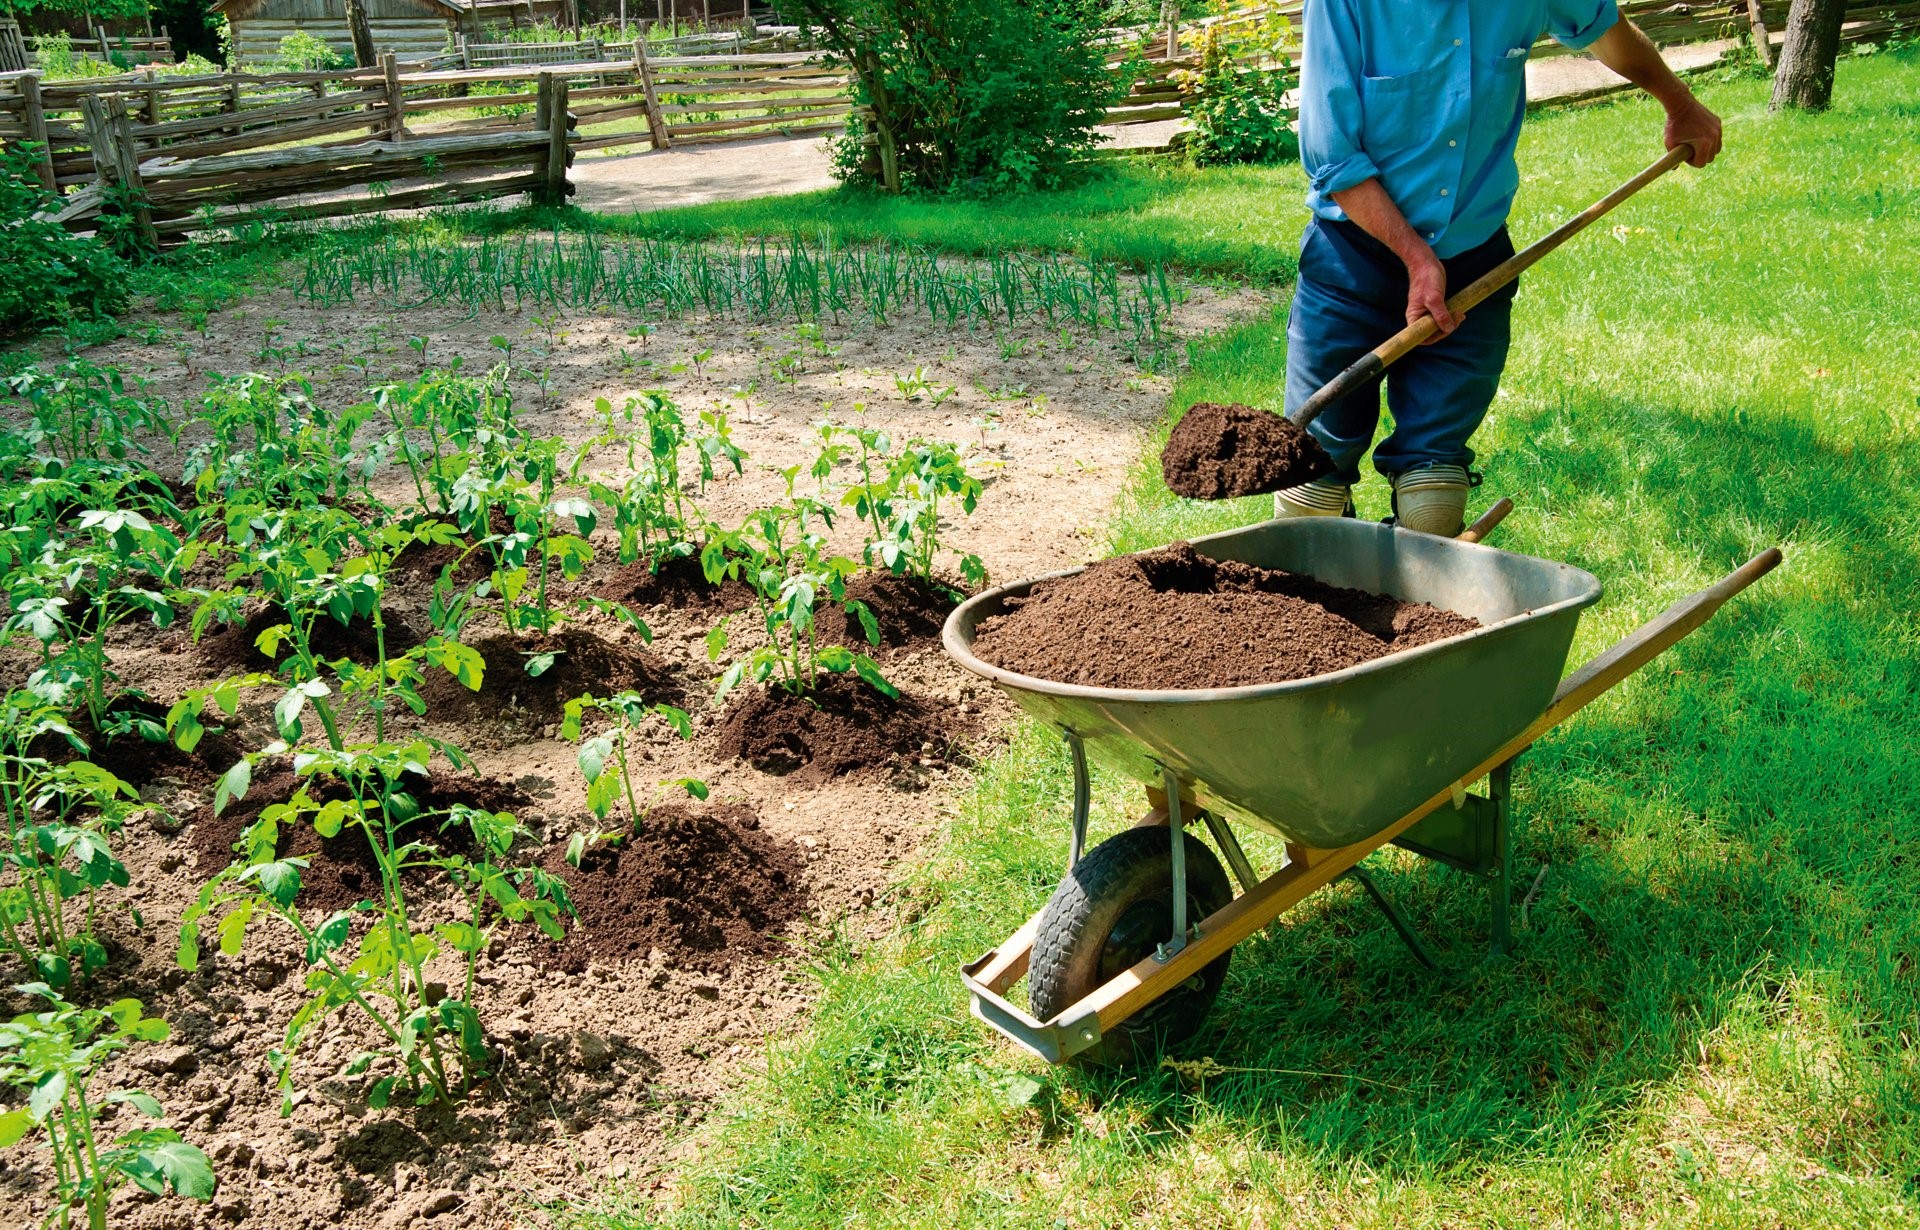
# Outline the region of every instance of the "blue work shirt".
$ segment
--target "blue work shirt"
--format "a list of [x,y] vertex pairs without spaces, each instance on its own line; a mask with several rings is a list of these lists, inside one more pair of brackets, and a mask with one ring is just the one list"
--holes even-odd
[[1298,125],[1302,158],[1310,183],[1308,206],[1321,218],[1346,219],[1332,195],[1377,176],[1405,217],[1443,259],[1470,250],[1492,237],[1504,223],[1519,181],[1514,152],[1525,108],[1525,66],[1530,48],[1543,30],[1569,48],[1584,48],[1620,19],[1615,0],[1305,0]]

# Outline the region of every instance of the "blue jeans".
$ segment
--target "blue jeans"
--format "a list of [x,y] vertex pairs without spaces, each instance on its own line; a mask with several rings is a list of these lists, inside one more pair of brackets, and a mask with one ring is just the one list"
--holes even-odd
[[[1431,345],[1415,348],[1379,378],[1326,409],[1309,428],[1338,466],[1335,477],[1349,484],[1359,481],[1359,463],[1375,433],[1380,411],[1379,385],[1384,379],[1394,430],[1374,451],[1374,467],[1388,477],[1435,464],[1471,465],[1475,454],[1467,445],[1491,405],[1507,355],[1515,281],[1474,307],[1453,334]],[[1299,275],[1288,321],[1286,408],[1289,413],[1342,370],[1404,327],[1409,278],[1399,258],[1353,223],[1314,218],[1303,239]],[[1505,228],[1486,243],[1444,261],[1451,296],[1515,252]]]

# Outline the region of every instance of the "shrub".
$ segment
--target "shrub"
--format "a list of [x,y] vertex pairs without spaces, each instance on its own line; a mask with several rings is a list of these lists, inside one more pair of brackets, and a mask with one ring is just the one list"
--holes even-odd
[[[1071,160],[1093,146],[1105,109],[1128,88],[1127,74],[1113,72],[1099,39],[1106,8],[1093,0],[797,0],[798,17],[825,45],[849,57],[858,71],[856,99],[871,109],[872,120],[855,118],[834,153],[844,178],[878,182],[884,177],[883,148],[890,141],[902,186],[994,192],[1057,185]],[[870,130],[882,144],[866,146]]]
[[1209,28],[1203,36],[1199,70],[1178,74],[1179,86],[1191,101],[1188,110],[1193,126],[1185,147],[1197,165],[1229,163],[1271,163],[1290,159],[1298,155],[1298,144],[1284,100],[1286,85],[1278,44],[1285,31],[1283,24],[1262,41],[1275,67],[1253,67],[1239,61],[1222,40],[1218,26]]
[[0,338],[31,327],[114,312],[120,304],[128,271],[125,263],[98,239],[77,236],[50,221],[35,221],[34,214],[56,204],[58,199],[41,184],[36,172],[41,146],[24,142],[0,151],[0,218],[17,220],[0,227]]
[[330,44],[302,29],[283,38],[280,43],[274,67],[280,71],[295,72],[329,71],[354,67],[352,58],[335,50]]

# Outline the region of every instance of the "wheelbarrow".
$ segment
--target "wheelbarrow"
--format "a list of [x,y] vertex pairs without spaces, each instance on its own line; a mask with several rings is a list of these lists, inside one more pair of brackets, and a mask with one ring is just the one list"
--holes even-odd
[[[1768,549],[1716,584],[1684,598],[1564,679],[1562,675],[1581,613],[1602,594],[1596,577],[1568,565],[1494,549],[1478,541],[1512,505],[1504,501],[1456,540],[1349,519],[1281,519],[1194,540],[1200,553],[1419,602],[1474,617],[1481,628],[1321,676],[1281,683],[1202,690],[1111,689],[1053,682],[997,668],[971,652],[977,627],[1047,576],[986,590],[957,608],[943,629],[946,652],[1063,734],[1074,780],[1068,872],[1044,909],[996,948],[961,969],[975,1017],[1049,1062],[1130,1059],[1178,1041],[1195,1031],[1222,987],[1230,950],[1317,890],[1344,877],[1357,879],[1423,964],[1434,965],[1413,928],[1359,864],[1389,843],[1484,880],[1491,898],[1490,947],[1499,954],[1511,947],[1511,766],[1533,742],[1705,622],[1722,604],[1780,563],[1779,550]],[[1091,759],[1145,785],[1148,809],[1137,825],[1087,851]],[[1244,852],[1234,827],[1246,825],[1284,841],[1284,862],[1263,876]],[[1030,1011],[1007,997],[1025,976]],[[1212,839],[1212,849],[1188,829],[1197,821]]]

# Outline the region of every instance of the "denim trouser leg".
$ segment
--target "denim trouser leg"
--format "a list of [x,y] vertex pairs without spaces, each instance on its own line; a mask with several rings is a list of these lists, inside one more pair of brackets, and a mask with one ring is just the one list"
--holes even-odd
[[[1316,219],[1307,229],[1288,327],[1286,407],[1291,412],[1333,377],[1404,326],[1407,278],[1399,259],[1352,224]],[[1434,464],[1470,465],[1475,455],[1467,443],[1490,407],[1507,354],[1514,286],[1510,284],[1474,308],[1454,334],[1435,344],[1414,349],[1390,368],[1384,377],[1395,430],[1375,450],[1374,467],[1387,476]],[[1359,481],[1358,465],[1378,427],[1380,381],[1375,380],[1327,409],[1309,428],[1337,465],[1336,477],[1349,484]],[[1488,243],[1446,261],[1449,291],[1456,292],[1513,252],[1504,230]]]

